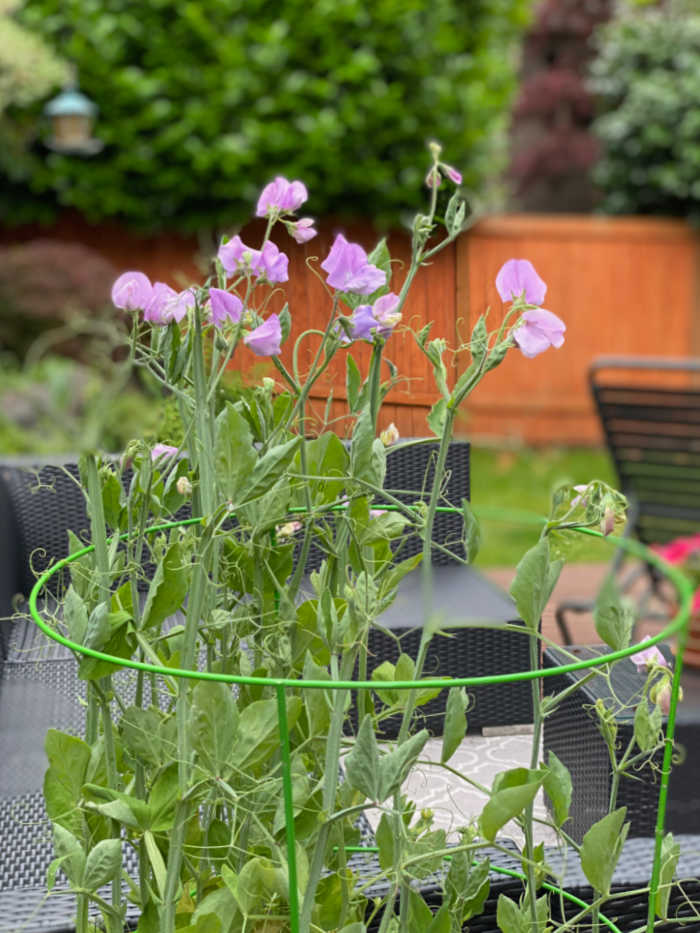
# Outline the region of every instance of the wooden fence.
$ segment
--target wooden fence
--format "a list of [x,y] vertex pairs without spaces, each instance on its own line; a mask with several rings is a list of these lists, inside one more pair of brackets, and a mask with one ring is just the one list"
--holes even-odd
[[[437,257],[433,264],[419,273],[404,313],[404,321],[417,328],[433,320],[432,336],[445,338],[451,348],[465,342],[479,314],[490,306],[489,325],[496,328],[504,312],[493,282],[499,267],[510,257],[530,259],[549,286],[545,306],[567,322],[565,346],[528,361],[516,350],[477,388],[458,425],[459,436],[544,444],[596,444],[601,438],[588,393],[586,374],[589,362],[600,354],[700,355],[700,239],[684,222],[669,220],[523,215],[508,215],[486,218]],[[170,235],[140,240],[108,225],[90,229],[80,218],[67,218],[50,231],[4,231],[0,238],[5,243],[41,234],[92,244],[121,270],[134,267],[177,286],[202,275],[204,257],[214,246]],[[299,247],[282,234],[279,244],[290,256],[290,279],[286,293],[293,319],[293,331],[282,357],[289,364],[293,340],[306,329],[325,327],[330,303],[318,268],[338,228],[370,250],[377,235],[368,225],[326,222],[317,238]],[[393,334],[385,353],[397,365],[403,381],[389,395],[382,414],[382,427],[394,420],[403,437],[426,434],[426,415],[436,398],[430,367],[407,330]],[[345,408],[345,354],[342,350],[313,390],[312,409],[318,419],[339,417]],[[393,287],[397,291],[406,272],[410,245],[403,233],[389,236],[389,247],[395,261]],[[256,375],[268,370],[266,365],[244,348],[238,365]],[[316,348],[313,335],[301,343],[299,359],[303,363]],[[452,379],[466,365],[468,353],[450,358]],[[369,347],[352,349],[361,368],[368,363]],[[260,229],[252,226],[241,234],[253,246]],[[282,294],[274,296],[271,307],[282,307]]]

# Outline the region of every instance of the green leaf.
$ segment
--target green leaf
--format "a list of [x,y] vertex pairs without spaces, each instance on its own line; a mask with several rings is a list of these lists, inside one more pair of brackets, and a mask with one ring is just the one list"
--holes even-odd
[[550,561],[548,538],[544,537],[526,553],[517,566],[515,578],[510,589],[510,593],[515,601],[520,616],[528,629],[533,632],[537,631],[543,612],[548,602],[563,566],[562,560]]
[[[273,755],[279,748],[280,739],[279,734],[277,703],[276,699],[253,701],[240,712],[237,737],[231,757],[231,763],[240,769],[254,769]],[[293,729],[301,713],[302,703],[300,697],[288,697],[286,705],[288,728]]]
[[447,404],[444,398],[440,398],[435,402],[427,416],[427,422],[432,432],[438,437],[442,437],[447,414]]
[[462,511],[464,522],[464,539],[466,558],[469,563],[473,563],[478,555],[481,543],[481,531],[480,524],[468,500],[462,499]]
[[634,724],[634,736],[637,744],[642,752],[651,751],[659,742],[662,725],[662,714],[658,705],[654,705],[650,711],[646,698],[644,696],[639,702],[635,711]]
[[400,745],[393,746],[389,752],[380,758],[378,773],[378,798],[374,798],[381,802],[401,786],[413,764],[422,751],[429,736],[428,730],[423,729]]
[[152,810],[146,802],[139,798],[110,788],[90,783],[86,783],[83,787],[83,794],[86,799],[84,804],[86,808],[94,810],[133,829],[146,830],[151,827],[153,816]]
[[352,477],[379,487],[383,485],[384,476],[386,468],[386,450],[381,441],[375,437],[375,429],[370,411],[368,407],[360,414],[353,431],[350,453],[350,472]]
[[473,863],[469,853],[462,851],[453,855],[445,881],[445,892],[451,915],[455,917],[460,926],[466,923],[471,917],[480,915],[490,890],[490,881],[489,877],[490,865],[488,858],[478,863]]
[[163,899],[165,893],[167,881],[167,870],[163,856],[152,833],[148,829],[144,834],[143,838],[149,862],[151,866],[161,900]]
[[524,768],[517,768],[497,775],[494,781],[491,797],[483,809],[480,819],[481,830],[488,841],[494,840],[498,831],[510,820],[520,815],[527,806],[532,803],[546,776],[545,772],[531,770]]
[[[315,439],[305,441],[306,449],[307,475],[323,477],[318,480],[304,478],[303,483],[308,486],[314,505],[331,504],[341,494],[345,484],[345,477],[349,458],[346,448],[338,437],[333,432],[326,432]],[[295,456],[295,469],[301,473],[301,458],[299,450]],[[339,478],[334,481],[334,476]]]
[[367,259],[368,263],[374,265],[386,273],[386,284],[380,291],[389,291],[392,273],[391,256],[387,244],[387,240],[384,236],[368,255]]
[[122,493],[122,486],[118,478],[111,469],[104,469],[100,471],[100,477],[102,485],[102,499],[105,521],[115,531],[120,530],[121,505],[120,500]]
[[625,823],[626,807],[621,807],[594,823],[584,836],[580,853],[581,867],[586,877],[598,893],[608,896],[613,874],[621,853],[630,825]]
[[86,858],[81,842],[70,831],[60,824],[53,824],[54,848],[56,855],[61,861],[61,865],[72,886],[77,887],[82,887],[85,870]]
[[621,650],[629,646],[635,621],[634,613],[632,609],[621,604],[618,588],[613,578],[609,576],[604,583],[598,595],[594,611],[594,619],[596,632],[605,643],[614,650]]
[[97,843],[88,853],[84,871],[83,886],[91,891],[95,891],[100,887],[115,878],[119,878],[121,873],[122,854],[121,849],[121,840],[116,839],[107,839]]
[[78,808],[82,793],[82,789],[91,755],[90,746],[76,737],[50,728],[45,739],[45,749],[50,764],[44,779],[44,797],[47,813],[53,823],[61,825],[75,836],[81,837],[83,829],[83,816]]
[[355,921],[351,923],[344,926],[338,933],[367,933],[367,928],[365,924],[359,921]]
[[456,687],[449,689],[445,712],[441,758],[441,763],[447,763],[460,745],[466,734],[467,728],[466,712],[468,701],[465,689]]
[[142,629],[159,627],[169,617],[181,608],[189,590],[191,572],[189,563],[185,563],[185,556],[182,545],[177,540],[168,549],[158,564],[150,584],[141,620]]
[[470,351],[473,360],[477,365],[481,363],[486,353],[488,342],[488,332],[486,324],[486,317],[482,313],[479,317],[472,331],[470,342]]
[[290,335],[292,322],[288,304],[286,303],[278,316],[281,329],[281,342],[284,343]]
[[189,732],[193,749],[198,757],[200,767],[204,767],[213,776],[221,776],[223,771],[231,756],[238,726],[238,710],[231,686],[229,684],[210,681],[199,681],[192,692]]
[[411,886],[408,886],[407,932],[412,933],[424,933],[432,923],[433,917],[432,912],[417,890]]
[[572,796],[572,783],[570,774],[567,768],[550,749],[546,766],[548,770],[543,783],[543,788],[552,803],[554,811],[554,819],[557,826],[561,827],[568,817]]
[[351,353],[346,354],[346,387],[348,406],[351,413],[355,413],[359,409],[360,391],[362,383],[362,378],[358,367]]
[[376,841],[378,848],[378,858],[381,869],[385,872],[391,872],[397,868],[397,853],[395,847],[395,843],[394,834],[391,823],[394,816],[384,812],[381,816],[375,834]]
[[358,790],[371,801],[379,801],[380,793],[379,764],[379,752],[371,717],[368,713],[362,720],[355,742],[351,751],[344,760],[347,780],[350,785]]
[[290,465],[301,442],[301,437],[295,437],[271,448],[256,461],[247,482],[243,484],[239,492],[239,502],[249,502],[267,493],[282,477]]
[[231,402],[226,402],[225,406],[216,418],[215,431],[216,429],[214,452],[217,481],[227,499],[236,502],[240,498],[238,493],[248,481],[257,460],[250,428],[246,419],[234,406]]
[[157,767],[173,758],[174,748],[163,748],[162,731],[164,715],[160,710],[153,707],[144,709],[133,706],[126,709],[119,722],[119,730],[126,752],[135,759],[145,764]]
[[672,833],[667,833],[662,841],[660,863],[659,887],[657,891],[655,902],[655,912],[657,917],[664,920],[668,919],[668,912],[672,881],[676,870],[681,850],[679,843],[675,842]]
[[504,894],[500,894],[497,903],[497,909],[496,922],[501,933],[530,933],[529,915],[525,918],[522,913],[520,907],[511,899]]

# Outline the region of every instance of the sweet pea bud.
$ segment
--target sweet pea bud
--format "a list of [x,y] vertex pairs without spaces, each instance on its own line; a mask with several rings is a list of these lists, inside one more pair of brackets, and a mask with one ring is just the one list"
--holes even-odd
[[263,377],[262,382],[262,387],[266,394],[271,394],[274,389],[275,385],[275,380],[270,377]]
[[602,518],[600,528],[603,535],[608,536],[613,532],[615,524],[615,511],[612,507],[607,507]]
[[176,488],[178,493],[183,496],[187,496],[191,495],[192,491],[192,483],[186,476],[182,476],[178,478],[176,484]]
[[399,440],[400,436],[399,432],[394,423],[392,422],[387,428],[380,433],[380,439],[385,447],[391,446]]
[[433,158],[437,161],[442,153],[442,147],[437,141],[433,140],[428,143],[428,147],[430,151]]
[[302,528],[302,523],[299,521],[291,521],[286,523],[276,526],[276,535],[279,541],[291,537]]

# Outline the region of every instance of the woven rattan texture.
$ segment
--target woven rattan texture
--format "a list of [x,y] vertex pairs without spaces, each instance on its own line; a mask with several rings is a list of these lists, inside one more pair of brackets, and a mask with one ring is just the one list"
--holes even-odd
[[593,372],[592,389],[610,451],[615,462],[621,489],[634,503],[638,510],[634,533],[644,544],[662,543],[680,535],[696,532],[700,524],[700,391],[696,388],[654,388],[654,374],[645,374],[645,384],[610,381],[610,370],[606,367],[602,373]]
[[[434,475],[438,448],[437,442],[419,444],[401,444],[387,450],[386,471],[384,488],[404,504],[413,504],[419,501],[427,501],[427,493],[431,488]],[[446,482],[439,505],[460,508],[462,500],[470,498],[469,443],[461,441],[453,441],[448,450],[445,468],[446,472]],[[434,523],[432,540],[449,549],[449,554],[437,548],[432,548],[432,562],[438,565],[454,563],[456,558],[464,558],[463,523],[462,515],[437,512]],[[402,537],[396,559],[402,560],[422,552],[420,536],[414,534]],[[326,555],[313,542],[306,563],[306,573],[318,569]],[[376,502],[375,506],[380,507],[382,502]],[[297,548],[297,557],[300,549],[300,543]]]
[[[528,661],[528,642],[526,637],[496,628],[487,630],[465,627],[446,631],[435,636],[429,645],[423,677],[458,677],[470,674],[485,676],[523,670]],[[483,685],[467,688],[470,701],[467,717],[470,733],[486,726],[502,726],[532,722],[532,702],[529,682],[509,684],[505,690],[502,685]],[[414,628],[399,632],[399,642],[380,628],[372,628],[370,632],[368,651],[371,659],[370,669],[376,666],[378,660],[395,663],[402,652],[415,659],[420,644],[421,630]],[[443,690],[439,695],[418,708],[412,722],[412,729],[427,728],[431,735],[443,735],[445,709],[449,690]],[[384,738],[396,738],[401,724],[401,716],[395,715],[382,720],[380,731]],[[350,721],[356,726],[354,703]],[[375,706],[380,710],[382,701],[375,697]]]
[[[565,699],[555,712],[545,719],[543,737],[545,753],[552,750],[570,771],[574,790],[570,821],[566,831],[578,842],[593,823],[603,817],[608,810],[611,774],[607,750],[593,718],[591,708],[598,698],[611,701],[606,682],[602,677],[597,676]],[[700,833],[700,809],[694,751],[700,741],[700,723],[686,719],[677,725],[676,740],[679,746],[686,747],[691,758],[674,766],[670,779],[666,823],[668,829],[675,832]],[[653,836],[656,824],[661,758],[657,754],[652,764],[647,764],[632,778],[622,777],[616,805],[627,807],[627,818],[631,821],[630,836]],[[638,673],[630,660],[624,659],[613,668],[612,683],[615,697],[628,708],[616,716],[618,749],[624,749],[633,735],[633,716],[645,678]],[[580,680],[581,671],[547,679],[544,690],[548,694],[554,693]],[[566,656],[556,649],[548,648],[544,654],[544,667],[550,667],[566,662]],[[579,658],[584,659],[608,649],[571,648]]]

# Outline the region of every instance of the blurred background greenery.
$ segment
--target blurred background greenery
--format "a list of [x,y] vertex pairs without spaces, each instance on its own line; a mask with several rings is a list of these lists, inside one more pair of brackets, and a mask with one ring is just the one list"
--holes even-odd
[[[195,233],[209,243],[217,230],[245,219],[261,185],[277,172],[306,180],[318,215],[374,217],[383,225],[400,225],[423,180],[426,138],[437,137],[465,175],[465,190],[488,209],[662,214],[697,219],[700,215],[700,16],[696,0],[374,0],[247,0],[243,5],[221,0],[0,0],[0,422],[1,454],[56,454],[92,445],[118,451],[134,434],[161,440],[168,423],[160,393],[123,365],[125,325],[109,306],[109,285],[118,271],[92,248],[45,238],[40,227],[13,243],[12,230],[23,224],[49,223],[69,210],[91,221],[114,221],[130,231]],[[606,455],[596,451],[473,449],[473,501],[545,513],[551,489],[563,480],[614,479]],[[51,150],[42,111],[48,99],[77,77],[81,90],[100,106],[96,132],[104,146],[94,159]],[[480,562],[507,564],[522,553],[529,533],[490,525]]]

